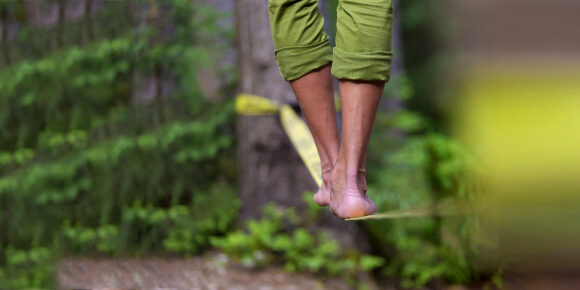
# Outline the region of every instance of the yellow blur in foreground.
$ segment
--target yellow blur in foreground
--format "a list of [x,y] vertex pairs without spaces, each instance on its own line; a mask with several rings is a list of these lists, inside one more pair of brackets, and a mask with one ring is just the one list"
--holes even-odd
[[457,132],[480,155],[488,174],[492,224],[497,235],[500,253],[505,262],[513,262],[530,267],[556,267],[580,269],[580,200],[580,66],[548,66],[544,64],[527,64],[510,66],[504,65],[481,67],[469,74],[466,83],[465,97],[457,111]]

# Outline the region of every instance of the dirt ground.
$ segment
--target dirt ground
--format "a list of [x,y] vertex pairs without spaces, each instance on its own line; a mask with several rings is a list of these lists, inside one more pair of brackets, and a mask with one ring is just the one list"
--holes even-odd
[[[226,289],[240,290],[245,289],[259,290],[284,289],[306,289],[310,290],[321,289],[353,289],[339,278],[327,279],[304,273],[289,273],[277,267],[268,267],[264,269],[256,270],[249,269],[229,260],[226,255],[214,252],[203,256],[194,257],[190,259],[176,258],[109,259],[81,258],[69,258],[61,260],[58,264],[57,276],[59,289]],[[504,289],[557,290],[573,290],[580,289],[580,277],[577,272],[569,273],[563,271],[547,272],[543,271],[523,274],[508,273],[504,277]],[[443,288],[451,290],[488,289],[484,285],[450,285]],[[366,285],[369,290],[381,289],[372,280],[368,279]],[[387,289],[397,289],[392,287]]]
[[273,289],[349,289],[348,285],[338,278],[328,279],[322,279],[310,274],[298,273],[288,273],[279,268],[271,267],[259,270],[251,270],[230,261],[224,254],[213,253],[206,256],[187,259],[168,259],[154,258],[132,259],[104,259],[70,258],[59,261],[57,275],[60,289],[204,289],[258,289],[262,290]]

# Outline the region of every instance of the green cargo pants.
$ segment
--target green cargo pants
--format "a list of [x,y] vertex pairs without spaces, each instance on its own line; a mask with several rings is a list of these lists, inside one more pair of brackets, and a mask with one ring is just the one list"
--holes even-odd
[[288,81],[294,80],[317,68],[324,66],[332,62],[332,74],[339,79],[343,79],[373,81],[377,80],[388,81],[390,74],[390,69],[392,58],[392,33],[393,15],[392,0],[339,0],[337,11],[337,26],[336,45],[333,50],[330,44],[329,38],[323,29],[324,20],[318,9],[318,0],[269,0],[270,25],[276,50],[275,55],[282,77]]

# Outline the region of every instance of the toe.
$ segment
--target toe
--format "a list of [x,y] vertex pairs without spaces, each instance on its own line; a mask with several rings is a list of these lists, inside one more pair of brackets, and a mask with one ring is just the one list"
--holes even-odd
[[376,205],[371,199],[367,197],[368,203],[368,208],[367,215],[370,215],[376,213],[377,209]]
[[324,193],[322,188],[318,190],[318,191],[315,195],[314,193],[313,199],[318,205],[323,206],[328,206],[329,204],[329,195],[327,192],[326,194]]
[[321,194],[316,194],[313,196],[313,200],[316,201],[314,202],[321,206],[327,206],[328,204],[328,202],[323,199],[320,195]]

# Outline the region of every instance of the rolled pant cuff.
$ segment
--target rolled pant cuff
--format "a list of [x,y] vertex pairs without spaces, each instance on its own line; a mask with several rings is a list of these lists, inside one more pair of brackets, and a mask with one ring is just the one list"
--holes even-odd
[[392,52],[385,51],[367,52],[347,52],[336,47],[334,49],[334,56],[332,68],[332,73],[337,79],[343,79],[373,81],[388,81],[390,77],[390,69],[393,56]]
[[332,62],[333,59],[332,48],[328,41],[325,41],[311,45],[287,47],[276,50],[275,53],[276,60],[283,78],[287,81],[295,80],[313,70],[321,67]]

